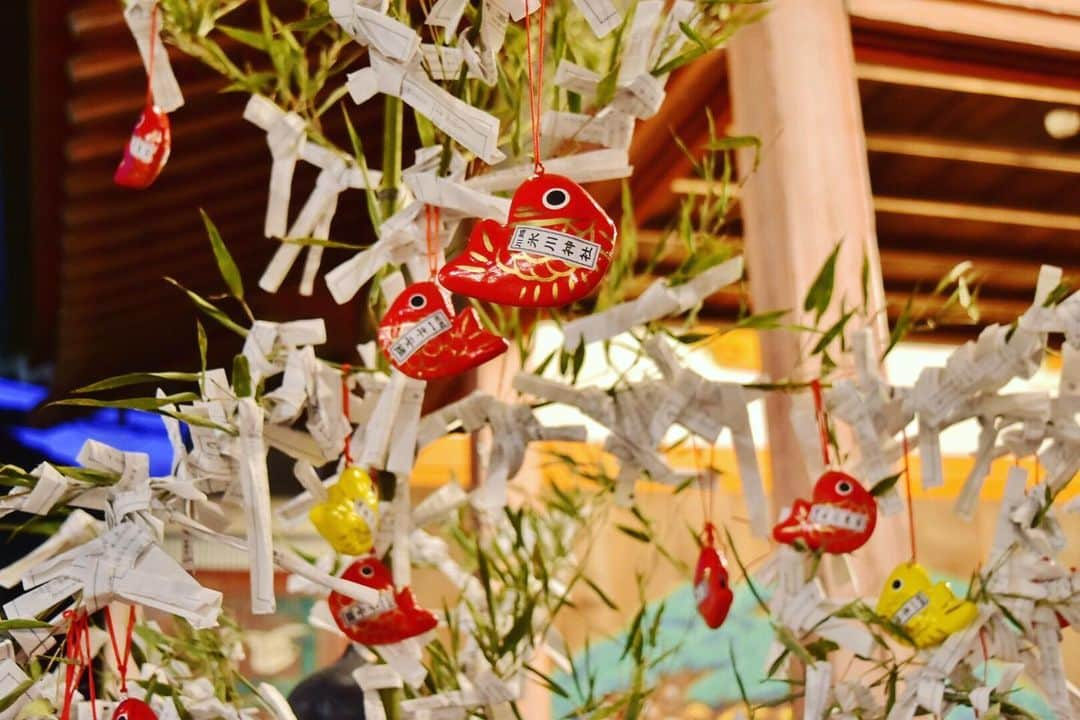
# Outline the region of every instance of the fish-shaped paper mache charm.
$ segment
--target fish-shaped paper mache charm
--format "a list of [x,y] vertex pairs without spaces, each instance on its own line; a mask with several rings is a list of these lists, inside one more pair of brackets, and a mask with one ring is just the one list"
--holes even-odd
[[394,301],[380,323],[377,336],[380,347],[393,366],[406,375],[416,379],[427,380],[456,375],[475,367],[505,352],[508,342],[483,328],[474,309],[469,307],[455,316],[443,293],[434,282],[424,281],[409,285]]
[[554,174],[539,174],[525,181],[513,194],[507,226],[489,218],[478,222],[473,227],[464,250],[441,269],[438,281],[452,292],[504,305],[528,307],[555,307],[569,304],[586,296],[596,287],[609,268],[617,236],[615,223],[585,189],[569,178]]
[[168,159],[171,148],[171,127],[168,115],[155,105],[147,104],[142,112],[125,147],[123,157],[114,174],[114,183],[121,186],[137,189],[144,189],[150,186],[160,174]]
[[128,697],[120,702],[113,711],[112,720],[158,720],[156,713],[147,703],[140,699]]
[[778,542],[794,545],[800,542],[810,549],[833,554],[840,554],[852,552],[865,544],[872,534],[876,525],[877,507],[875,498],[854,477],[839,471],[831,470],[824,473],[815,484],[811,501],[796,500],[789,515],[773,528],[773,536]]
[[371,550],[379,516],[378,494],[369,474],[359,467],[349,465],[342,471],[337,482],[328,489],[326,500],[313,506],[309,513],[309,517],[319,534],[339,553],[356,556],[363,555]]
[[888,578],[876,606],[876,613],[891,620],[895,624],[902,627],[918,648],[926,648],[939,645],[950,635],[964,629],[976,619],[979,613],[977,606],[973,603],[955,596],[946,582],[933,583],[925,569],[917,563],[909,562],[898,566]]
[[715,546],[714,535],[715,529],[709,523],[705,529],[703,541],[694,576],[694,595],[698,611],[708,627],[715,629],[721,626],[728,615],[734,596],[729,584],[729,576],[723,557]]
[[380,599],[373,605],[355,600],[335,591],[330,594],[328,601],[329,608],[335,621],[344,634],[354,641],[366,645],[382,645],[396,643],[425,633],[435,628],[438,622],[435,615],[416,604],[410,588],[406,587],[399,590],[394,587],[390,570],[374,556],[368,556],[351,564],[342,575],[343,579],[358,583],[378,591]]

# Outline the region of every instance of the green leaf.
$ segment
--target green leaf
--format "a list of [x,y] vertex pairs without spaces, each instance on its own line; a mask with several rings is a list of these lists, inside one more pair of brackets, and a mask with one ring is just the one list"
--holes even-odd
[[164,277],[165,280],[185,293],[200,311],[215,320],[223,326],[242,337],[246,337],[248,333],[247,329],[242,327],[230,318],[220,309],[196,293],[188,289],[171,277]]
[[268,51],[268,44],[265,38],[262,34],[239,28],[221,24],[217,24],[215,28],[227,36],[245,45],[264,52]]
[[823,352],[843,331],[846,325],[857,310],[853,309],[843,314],[827,331],[825,331],[821,336],[811,351],[811,355]]
[[814,660],[813,656],[804,648],[795,636],[791,629],[783,626],[778,627],[774,626],[775,635],[777,640],[794,655],[807,664],[812,664]]
[[168,372],[161,372],[130,373],[109,378],[72,390],[76,393],[88,393],[139,384],[153,383],[160,381],[198,382],[200,373],[166,371]]
[[893,488],[897,483],[902,474],[901,472],[882,479],[875,484],[870,490],[870,494],[874,497],[880,497]]
[[72,398],[56,401],[49,405],[94,407],[99,408],[119,408],[137,410],[156,410],[166,405],[196,401],[200,400],[199,394],[188,392],[160,397],[138,397],[113,400],[102,400],[90,398]]
[[621,524],[616,524],[617,529],[630,537],[643,543],[651,543],[652,539],[650,535],[643,531]]
[[535,607],[535,599],[530,597],[527,602],[521,614],[518,616],[510,629],[500,642],[498,653],[501,656],[515,649],[518,643],[531,632],[532,626],[532,618]]
[[207,366],[207,357],[208,343],[205,329],[200,321],[196,319],[197,340],[200,359],[200,369],[199,380],[200,392],[205,395],[204,383]]
[[200,209],[200,213],[202,217],[220,273],[231,295],[240,301],[244,299],[244,291],[241,276],[239,270],[227,248],[217,228],[206,213]]
[[890,331],[890,335],[889,342],[882,354],[882,361],[893,349],[908,333],[914,322],[913,304],[914,296],[909,296],[895,323]]
[[609,609],[616,611],[619,609],[615,603],[594,581],[587,577],[582,576],[582,580],[600,599]]
[[232,385],[237,397],[252,397],[252,388],[249,363],[247,357],[241,353],[234,356],[233,365]]
[[0,621],[0,632],[6,632],[14,630],[46,629],[53,627],[50,623],[45,621],[34,619],[10,619]]
[[780,319],[790,312],[790,310],[785,309],[781,309],[750,315],[739,320],[735,323],[734,327],[740,329],[757,329],[762,330],[773,329],[777,329],[781,327]]
[[21,699],[34,684],[35,680],[32,678],[27,678],[9,693],[0,699],[0,712],[6,710],[14,704],[17,700]]
[[820,638],[808,644],[804,647],[817,661],[827,661],[829,653],[839,649],[839,645],[835,642],[826,638]]
[[815,313],[815,321],[821,317],[828,307],[832,298],[835,281],[835,267],[840,247],[838,243],[826,260],[806,294],[803,305],[804,311]]

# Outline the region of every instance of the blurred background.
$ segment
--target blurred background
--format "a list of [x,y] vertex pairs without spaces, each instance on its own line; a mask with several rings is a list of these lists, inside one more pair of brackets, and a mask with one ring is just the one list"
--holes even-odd
[[[173,147],[169,165],[151,191],[137,192],[113,186],[112,173],[143,101],[144,70],[115,0],[37,0],[4,4],[4,91],[0,178],[0,460],[31,468],[42,459],[70,463],[87,436],[123,449],[150,452],[153,475],[167,472],[170,448],[157,417],[109,410],[79,413],[46,405],[79,386],[123,372],[197,368],[194,309],[183,295],[161,278],[168,275],[205,296],[221,290],[198,211],[202,207],[215,220],[246,278],[260,274],[276,245],[261,234],[270,163],[265,137],[240,118],[246,95],[223,93],[220,77],[175,51],[171,58],[188,103],[172,115]],[[887,365],[892,382],[909,382],[989,323],[1010,322],[1029,306],[1040,263],[1058,264],[1075,279],[1080,271],[1080,0],[848,0],[847,7],[883,279],[892,319],[910,297],[929,303],[937,281],[960,261],[971,260],[979,275],[978,322],[961,313],[902,346]],[[634,211],[646,243],[671,221],[681,195],[703,190],[673,137],[695,150],[707,140],[706,105],[722,130],[732,121],[728,56],[721,50],[674,75],[661,114],[640,125],[632,148]],[[244,616],[246,561],[214,547],[199,549],[200,568],[220,576],[209,584],[233,589],[233,608],[249,626],[250,672],[288,686],[341,654],[341,639],[306,628],[308,601],[285,602],[274,618]],[[945,436],[946,487],[916,497],[923,562],[963,583],[988,548],[1008,460],[996,462],[966,543],[957,544],[951,505],[971,463],[978,428],[961,426]],[[691,718],[723,717],[737,697],[726,658],[712,639],[667,669],[653,712]],[[337,306],[319,282],[313,297],[300,297],[293,276],[278,295],[254,294],[254,314],[267,320],[325,317],[330,339],[322,355],[348,361],[370,333],[360,302]],[[748,381],[762,368],[759,340],[752,331],[737,331],[696,354],[703,373]],[[458,435],[427,449],[413,481],[419,495],[452,478],[470,483],[472,445]],[[614,533],[594,559],[597,580],[618,599],[635,599],[633,540]],[[688,578],[650,557],[654,572],[648,593],[686,611],[669,616],[673,635],[693,633]],[[701,509],[694,492],[675,499],[655,487],[643,492],[643,506],[673,518],[665,532],[670,545],[692,560],[694,546],[680,518]],[[730,448],[721,448],[723,514],[745,558],[759,557],[767,548],[748,537]],[[767,651],[767,629],[743,597],[722,638],[741,637],[750,665]],[[345,195],[334,222],[335,238],[352,244],[371,241],[362,194]],[[626,617],[586,602],[566,636],[580,648],[586,620],[595,631],[618,633]],[[735,288],[710,297],[700,318],[705,325],[721,325],[735,318],[741,298]],[[222,365],[239,350],[239,340],[209,323],[210,365]],[[478,380],[467,376],[441,387],[428,398],[429,408],[465,394]],[[1080,645],[1067,630],[1068,673],[1080,683]],[[352,110],[356,128],[377,127],[377,104]],[[296,492],[286,462],[271,468],[279,492]],[[619,185],[591,188],[618,215]],[[1053,362],[1026,387],[1056,389]],[[1079,565],[1080,522],[1069,515],[1064,522]],[[754,408],[754,434],[760,449],[768,448],[761,408]],[[554,477],[540,451],[530,464],[537,479]],[[603,382],[604,365],[594,357],[581,376]],[[315,175],[298,167],[295,187],[311,187]],[[737,213],[728,226],[733,243],[740,243],[742,224]],[[289,536],[300,546],[316,539],[302,527]],[[33,538],[19,537],[0,550],[5,557]],[[689,468],[699,461],[686,452],[673,460]],[[378,152],[378,133],[369,131],[368,155]],[[331,113],[327,133],[341,133],[340,120]],[[344,258],[329,248],[325,269]],[[776,138],[762,137],[766,155]]]

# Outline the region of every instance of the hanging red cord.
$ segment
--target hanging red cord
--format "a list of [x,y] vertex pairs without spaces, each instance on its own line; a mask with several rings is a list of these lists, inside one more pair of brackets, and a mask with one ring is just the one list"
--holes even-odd
[[121,694],[127,696],[127,670],[131,654],[136,615],[135,608],[132,604],[129,608],[128,620],[125,635],[125,642],[122,656],[120,651],[110,610],[108,606],[104,610],[107,628],[111,644],[117,664],[121,682]]
[[530,6],[529,0],[525,0],[525,24],[527,40],[527,55],[530,113],[534,159],[534,173],[541,176],[544,172],[544,168],[541,158],[541,116],[543,96],[544,55],[545,35],[545,0],[540,0],[539,15],[538,50],[537,67],[534,75],[534,59],[532,49],[532,28]]
[[151,107],[155,104],[154,100],[152,84],[156,48],[158,21],[158,3],[154,2],[151,8],[151,16],[148,59],[147,68],[148,73],[147,76],[146,107]]
[[86,611],[67,610],[64,615],[69,621],[65,644],[65,657],[67,664],[65,679],[64,700],[60,720],[70,720],[73,701],[84,672],[88,673],[88,685],[93,719],[97,720],[96,705],[96,687],[91,665],[92,659],[89,632],[89,621]]
[[905,479],[906,492],[908,509],[909,533],[911,556],[911,563],[917,563],[917,557],[916,526],[915,522],[914,499],[912,493],[912,484],[909,460],[909,443],[905,428],[902,433],[904,468],[903,470]]
[[824,464],[827,468],[830,464],[829,441],[829,436],[820,381],[819,379],[813,379],[810,384],[812,390],[815,408],[815,414],[819,428],[821,448]]
[[427,252],[429,268],[429,279],[434,280],[438,271],[438,262],[439,254],[441,250],[439,238],[440,210],[439,206],[425,205],[426,236]]
[[343,413],[346,419],[349,428],[345,436],[343,444],[343,454],[345,458],[347,467],[352,465],[353,462],[350,449],[352,430],[350,404],[350,394],[348,384],[348,379],[351,372],[351,366],[348,362],[342,365],[342,393]]

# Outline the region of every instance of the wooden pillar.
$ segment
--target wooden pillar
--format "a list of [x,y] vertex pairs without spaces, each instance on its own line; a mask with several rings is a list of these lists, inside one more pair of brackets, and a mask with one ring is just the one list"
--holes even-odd
[[[825,328],[838,317],[841,296],[849,307],[863,303],[861,277],[864,255],[870,263],[869,300],[872,311],[885,308],[866,152],[850,27],[843,0],[785,0],[771,4],[761,21],[737,31],[728,49],[734,133],[756,135],[762,142],[760,163],[755,171],[753,150],[743,150],[738,165],[746,181],[742,198],[746,258],[753,310],[792,309],[794,322],[813,322],[802,310],[804,296],[828,255],[841,242],[833,304],[823,321]],[[807,497],[810,485],[789,420],[789,398],[774,392],[766,403],[772,469],[774,510],[789,505],[795,497]],[[884,521],[873,542],[857,555],[857,570],[864,593],[873,593],[901,555],[903,526]],[[762,334],[763,369],[776,379],[793,375],[800,357],[799,335],[778,330]],[[879,347],[888,334],[883,312],[873,328]],[[806,380],[818,371],[807,367],[800,372]]]

